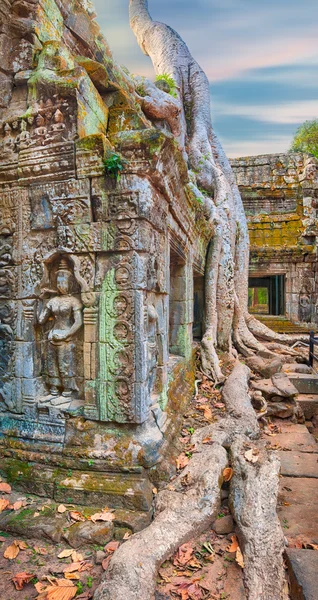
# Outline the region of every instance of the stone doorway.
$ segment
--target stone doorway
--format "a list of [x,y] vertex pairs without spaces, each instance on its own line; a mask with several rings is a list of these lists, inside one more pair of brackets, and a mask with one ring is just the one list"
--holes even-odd
[[264,277],[249,277],[249,312],[256,314],[260,314],[276,316],[283,316],[285,313],[285,275],[272,275]]

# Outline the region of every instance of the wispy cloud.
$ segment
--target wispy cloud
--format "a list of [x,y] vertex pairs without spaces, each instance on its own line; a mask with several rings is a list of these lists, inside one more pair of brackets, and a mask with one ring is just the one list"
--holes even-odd
[[[149,6],[154,19],[166,22],[177,30],[186,41],[193,55],[201,65],[211,82],[213,120],[228,152],[232,156],[285,151],[290,145],[293,133],[299,124],[307,119],[318,117],[318,53],[317,36],[318,0],[266,0],[266,4],[257,0],[195,0],[149,0]],[[128,0],[95,0],[99,22],[118,62],[127,66],[132,73],[138,73],[153,79],[153,69],[150,60],[142,54],[129,27],[128,16]]]
[[318,118],[318,98],[317,100],[298,102],[289,102],[275,106],[268,105],[236,105],[223,103],[214,105],[214,113],[220,115],[236,116],[243,117],[264,122],[288,124],[297,124],[307,119],[308,120]]

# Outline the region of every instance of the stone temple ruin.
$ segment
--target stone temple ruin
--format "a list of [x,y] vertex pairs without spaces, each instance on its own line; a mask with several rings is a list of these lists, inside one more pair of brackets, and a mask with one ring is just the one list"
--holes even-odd
[[[106,503],[115,509],[135,510],[135,529],[150,521],[153,479],[177,430],[184,407],[194,388],[194,361],[193,340],[202,337],[205,259],[210,233],[202,207],[192,193],[183,159],[164,122],[150,122],[130,95],[130,77],[116,65],[92,15],[76,0],[0,0],[0,53],[0,113],[1,129],[0,152],[0,421],[1,471],[19,488],[66,503],[70,496],[78,504]],[[252,248],[251,279],[283,276],[278,284],[285,286],[286,300],[281,310],[293,321],[317,324],[318,276],[315,268],[317,232],[316,220],[318,182],[314,158],[286,155],[232,161],[249,219]],[[112,165],[120,156],[121,177]]]

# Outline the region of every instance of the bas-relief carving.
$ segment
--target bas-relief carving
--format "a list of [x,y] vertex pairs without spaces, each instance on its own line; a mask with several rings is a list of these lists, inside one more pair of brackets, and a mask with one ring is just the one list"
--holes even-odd
[[47,379],[50,395],[54,397],[62,396],[61,403],[72,396],[73,392],[78,392],[76,381],[76,361],[74,337],[83,325],[82,304],[78,298],[71,294],[72,280],[73,275],[66,260],[61,258],[56,274],[56,290],[42,289],[43,298],[47,294],[52,296],[44,305],[39,312],[38,320],[40,325],[46,324],[51,317],[52,325],[48,333],[47,355],[46,359]]

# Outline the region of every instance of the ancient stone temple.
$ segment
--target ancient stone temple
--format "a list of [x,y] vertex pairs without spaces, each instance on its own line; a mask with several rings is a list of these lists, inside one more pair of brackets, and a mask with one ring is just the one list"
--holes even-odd
[[[278,154],[232,159],[232,165],[241,193],[248,221],[251,247],[250,270],[250,290],[255,296],[254,310],[270,316],[279,317],[285,316],[294,323],[308,324],[308,328],[316,329],[318,322],[318,286],[317,253],[318,231],[317,227],[318,205],[318,162],[313,156],[300,153]],[[265,295],[265,303],[260,303],[258,290],[262,290]],[[253,310],[253,298],[250,298],[250,310]],[[271,323],[275,324],[272,318]]]
[[162,123],[150,123],[133,97],[131,79],[115,63],[90,10],[76,0],[1,0],[0,131],[0,347],[0,419],[1,469],[18,488],[66,502],[91,503],[100,499],[114,508],[139,509],[148,520],[152,497],[151,470],[161,461],[176,430],[183,404],[192,392],[194,380],[192,334],[200,337],[203,309],[203,279],[206,248],[210,236],[202,208],[187,186],[187,171],[173,138]]

